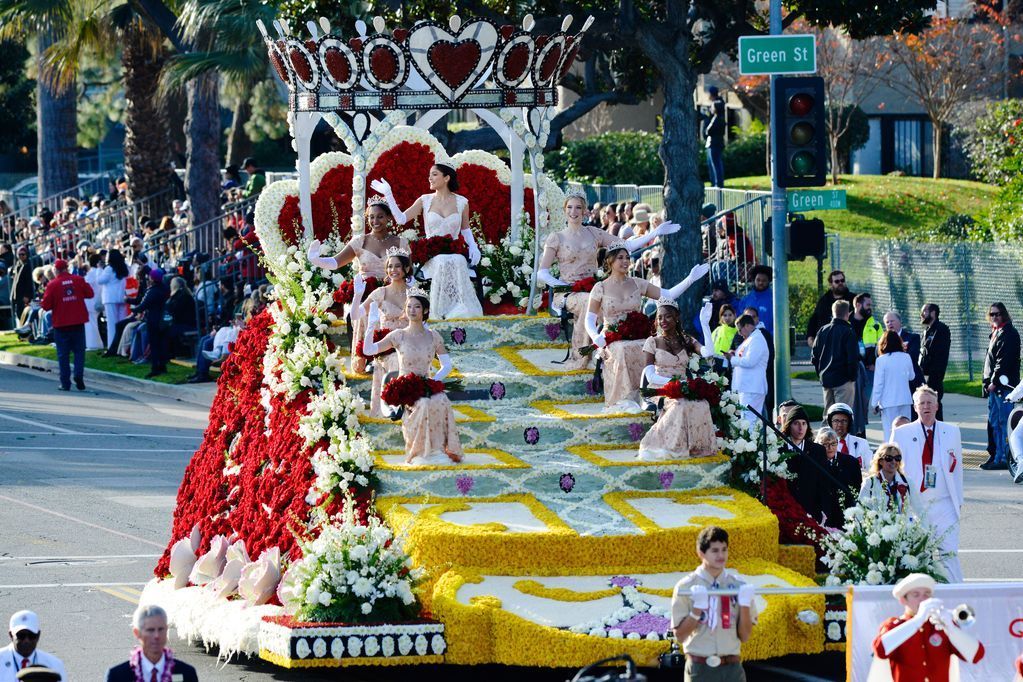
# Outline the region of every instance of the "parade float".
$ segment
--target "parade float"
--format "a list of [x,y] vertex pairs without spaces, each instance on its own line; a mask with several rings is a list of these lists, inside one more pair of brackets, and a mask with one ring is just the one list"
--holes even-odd
[[[290,92],[289,124],[297,154],[298,179],[270,184],[256,206],[256,229],[276,300],[240,336],[223,368],[203,443],[188,466],[178,496],[171,539],[141,600],[164,605],[180,636],[232,654],[256,655],[285,667],[435,663],[577,666],[623,652],[647,666],[668,650],[669,606],[673,585],[696,565],[695,534],[709,523],[730,531],[730,565],[756,586],[814,586],[815,548],[790,542],[813,534],[787,512],[783,485],[770,509],[751,495],[764,475],[784,477],[784,464],[772,438],[764,444],[723,380],[695,358],[689,373],[709,390],[719,446],[717,455],[651,462],[636,460],[638,442],[650,425],[650,412],[607,412],[594,389],[592,371],[562,369],[568,338],[559,320],[541,311],[534,275],[544,237],[564,225],[564,193],[543,174],[543,156],[561,78],[571,67],[588,23],[565,18],[558,33],[535,36],[530,17],[518,26],[453,16],[446,25],[427,21],[391,28],[378,18],[345,37],[322,19],[301,36],[283,21],[263,30],[271,64]],[[449,349],[464,392],[453,404],[465,457],[459,464],[406,465],[399,422],[367,416],[370,376],[350,372],[345,317],[351,289],[348,272],[314,267],[305,254],[313,238],[334,252],[365,229],[363,215],[372,182],[386,177],[401,207],[427,192],[428,170],[439,160],[457,170],[483,257],[477,268],[488,315],[430,322]],[[781,594],[757,597],[760,625],[742,651],[747,660],[823,651],[825,603],[820,595]],[[506,141],[508,161],[479,150],[449,156],[428,129],[454,109],[470,109]],[[310,137],[320,120],[331,126],[348,150],[310,158]],[[402,226],[415,251],[421,224]]]

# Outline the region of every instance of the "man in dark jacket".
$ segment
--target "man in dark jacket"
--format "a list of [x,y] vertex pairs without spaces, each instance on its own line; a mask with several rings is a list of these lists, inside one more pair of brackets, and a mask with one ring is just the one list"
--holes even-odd
[[835,270],[828,275],[829,289],[818,299],[813,313],[808,321],[806,333],[807,344],[811,349],[814,344],[814,340],[820,328],[829,323],[832,318],[832,306],[835,301],[844,300],[852,304],[854,294],[846,287],[846,276],[841,270]]
[[[1004,304],[996,301],[989,308],[988,318],[992,329],[983,372],[983,386],[988,398],[988,419],[993,443],[989,444],[989,459],[980,466],[983,470],[1007,470],[1008,436],[1008,418],[1012,405],[1004,399],[1005,395],[1020,382],[1020,365],[1021,343],[1019,334],[1012,324],[1011,318]],[[1007,379],[1007,385],[1002,383],[1002,376]]]
[[823,524],[829,527],[840,528],[845,524],[844,511],[858,502],[858,495],[862,482],[862,474],[857,459],[839,451],[838,435],[831,429],[824,429],[818,436],[818,443],[825,449],[824,467],[818,479],[817,493],[818,497],[818,507],[822,513]]
[[149,271],[150,284],[141,302],[134,308],[134,312],[142,318],[145,323],[150,349],[151,372],[147,374],[145,378],[152,378],[166,372],[167,357],[166,340],[162,327],[165,305],[169,296],[168,290],[163,281],[164,277],[162,270],[155,268]]
[[106,682],[134,682],[138,680],[149,682],[166,679],[184,682],[198,682],[197,673],[193,667],[174,657],[172,652],[166,648],[168,624],[166,611],[157,605],[140,605],[133,614],[133,633],[140,646],[137,654],[133,654],[131,659],[109,669],[106,678]]
[[941,402],[944,394],[943,382],[949,360],[951,341],[950,331],[947,325],[939,320],[940,310],[939,305],[932,303],[926,303],[921,310],[921,323],[926,329],[922,341],[918,363],[923,374],[926,385],[938,392],[939,406],[936,417],[938,421],[943,421]]
[[56,344],[60,383],[59,390],[70,391],[71,378],[70,355],[74,353],[74,377],[76,388],[81,391],[85,390],[84,376],[85,354],[85,324],[90,317],[84,300],[94,297],[93,288],[81,276],[69,274],[67,261],[59,259],[54,262],[55,277],[47,284],[41,304],[42,308],[47,311],[52,311],[52,321],[54,340]]
[[844,300],[837,300],[832,305],[833,320],[820,329],[815,339],[811,357],[813,365],[821,381],[824,394],[824,410],[837,402],[850,404],[854,402],[856,381],[859,362],[858,344],[851,325],[848,320],[850,313],[850,304]]
[[31,303],[35,293],[35,284],[32,278],[32,271],[37,264],[31,260],[27,246],[20,246],[17,251],[17,259],[13,267],[11,275],[11,298],[14,311],[15,319],[19,319],[23,310]]

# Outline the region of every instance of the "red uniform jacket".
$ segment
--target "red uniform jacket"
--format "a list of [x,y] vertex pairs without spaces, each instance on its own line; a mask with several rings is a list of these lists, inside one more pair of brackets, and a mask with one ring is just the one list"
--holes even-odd
[[67,273],[62,273],[47,284],[41,304],[43,309],[53,313],[52,323],[54,328],[59,328],[85,324],[90,317],[84,300],[95,296],[92,287],[80,276]]
[[[943,631],[939,631],[928,621],[908,640],[892,652],[885,652],[881,639],[882,635],[905,622],[906,618],[901,617],[887,619],[881,626],[873,644],[874,654],[880,658],[887,658],[890,663],[894,682],[949,682],[950,660],[953,655],[965,660],[961,654],[955,649]],[[980,661],[984,655],[984,647],[981,643],[971,664]]]

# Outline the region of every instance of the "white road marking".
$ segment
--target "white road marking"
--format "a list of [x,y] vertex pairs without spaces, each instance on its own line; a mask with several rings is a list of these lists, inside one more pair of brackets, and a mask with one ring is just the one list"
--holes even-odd
[[112,529],[48,509],[44,507],[21,501],[4,495],[0,495],[0,499],[61,518],[116,535],[152,546],[160,549],[164,549],[165,545],[133,535]]
[[0,414],[0,419],[4,419],[33,426],[37,428],[45,429],[68,435],[82,435],[81,433],[68,429],[23,418],[2,414]]
[[120,582],[94,583],[47,583],[25,584],[0,584],[0,589],[30,589],[53,588],[79,588],[83,587],[90,588],[108,587],[129,586],[144,586],[149,583],[143,582]]
[[162,556],[158,554],[125,554],[123,555],[77,555],[69,556],[65,555],[43,556],[0,557],[0,562],[7,561],[42,561],[53,560],[57,561],[62,560],[87,560],[137,558],[158,558]]

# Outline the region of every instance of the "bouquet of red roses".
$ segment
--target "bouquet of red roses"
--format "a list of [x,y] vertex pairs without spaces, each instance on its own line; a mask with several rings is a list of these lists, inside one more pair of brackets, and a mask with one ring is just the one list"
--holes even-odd
[[460,234],[458,237],[439,236],[420,238],[412,241],[410,245],[411,259],[415,264],[421,266],[437,255],[451,254],[464,256],[468,262],[469,252],[467,244]]
[[[650,336],[652,329],[652,320],[640,311],[632,311],[623,319],[606,327],[604,333],[606,344],[608,346],[615,342],[623,340],[636,340],[645,339]],[[581,355],[588,356],[598,349],[595,345],[591,344],[578,349]]]
[[[386,328],[378,329],[373,331],[373,341],[377,343],[390,333],[392,330]],[[369,360],[370,358],[364,354],[364,341],[361,339],[356,342],[355,352],[357,356]],[[373,357],[382,357],[394,352],[394,347],[378,353]]]
[[[353,280],[344,280],[333,295],[334,304],[341,307],[352,302],[354,298],[354,285]],[[364,277],[365,285],[365,289],[362,300],[365,301],[371,293],[381,285],[380,279],[372,276]]]
[[553,293],[590,293],[598,280],[596,277],[587,277],[565,286],[550,287]]
[[650,391],[651,396],[661,396],[677,400],[687,400],[706,401],[712,407],[717,407],[721,400],[721,392],[719,387],[715,384],[698,377],[685,378],[674,378],[663,386]]
[[461,385],[454,381],[446,383],[412,373],[408,373],[397,377],[386,384],[381,393],[381,400],[388,405],[395,407],[402,406],[411,407],[419,400],[449,390],[457,390]]

